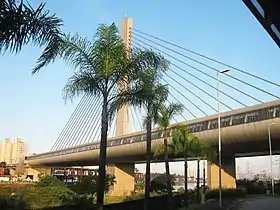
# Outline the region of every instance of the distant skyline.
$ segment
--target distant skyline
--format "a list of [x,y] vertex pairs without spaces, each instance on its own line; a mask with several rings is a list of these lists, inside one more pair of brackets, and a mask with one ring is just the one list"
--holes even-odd
[[[77,32],[82,36],[90,38],[94,36],[96,29],[100,23],[110,24],[115,21],[118,26],[125,15],[133,18],[133,27],[162,38],[176,43],[180,45],[241,68],[251,73],[279,83],[279,74],[280,64],[279,60],[280,52],[278,47],[251,13],[242,1],[226,1],[222,0],[210,1],[190,1],[180,0],[175,3],[171,1],[150,1],[146,0],[133,2],[126,0],[119,1],[99,0],[83,0],[79,2],[66,0],[48,0],[46,6],[51,13],[55,13],[64,20],[63,32],[73,34]],[[67,80],[73,73],[73,69],[67,67],[65,63],[59,60],[43,69],[37,74],[31,76],[31,70],[42,50],[37,47],[29,45],[16,55],[8,53],[0,57],[1,74],[0,81],[0,93],[2,100],[0,107],[0,137],[13,136],[18,135],[28,143],[30,152],[38,153],[49,151],[75,108],[79,100],[65,103],[62,99],[62,90]],[[245,99],[223,86],[222,89],[235,97]],[[249,78],[250,83],[257,84],[261,88],[268,88],[263,84]],[[268,101],[273,99],[263,95],[258,95],[261,100]],[[30,0],[31,5],[35,6],[39,4],[41,0]],[[239,106],[221,97],[235,109]],[[265,158],[258,163],[265,167],[268,165]],[[279,95],[280,90],[267,87],[272,91]],[[256,94],[255,90],[245,89],[250,94]],[[194,97],[187,95],[190,100],[197,101]],[[245,100],[250,104],[256,104],[250,100]],[[205,110],[209,111],[208,107],[202,106]],[[217,93],[208,90],[212,95]],[[240,84],[239,89],[244,89]],[[178,171],[183,167],[178,166]],[[231,72],[234,76],[236,72]]]

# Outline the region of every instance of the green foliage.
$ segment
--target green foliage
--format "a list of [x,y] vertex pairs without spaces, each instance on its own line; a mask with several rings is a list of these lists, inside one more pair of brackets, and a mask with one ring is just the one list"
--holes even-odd
[[1,209],[9,210],[9,209],[13,210],[11,209],[29,209],[29,205],[27,204],[26,200],[21,197],[11,196],[3,196],[5,197],[0,197],[0,205]]
[[48,10],[45,10],[45,4],[43,3],[39,4],[37,8],[32,8],[30,4],[15,0],[0,0],[0,13],[1,11],[0,20],[0,52],[4,52],[8,50],[12,52],[19,52],[23,46],[31,42],[36,45],[42,46],[43,45],[47,45],[42,54],[50,53],[49,49],[54,46],[60,37],[60,28],[62,24],[62,20],[58,18],[53,14],[50,14]]
[[65,187],[64,183],[58,179],[54,176],[46,175],[47,176],[42,176],[39,180],[39,181],[35,183],[35,185],[37,188],[44,187]]
[[134,188],[134,189],[136,192],[140,192],[144,190],[145,186],[144,182],[137,182],[139,183],[135,183]]
[[26,197],[29,202],[30,206],[37,209],[51,207],[74,204],[76,203],[78,199],[75,193],[69,189],[65,186],[64,187],[60,186],[54,186],[44,187],[40,186],[40,187],[35,188],[35,190],[28,195]]
[[[127,56],[127,50],[119,34],[118,29],[114,23],[108,26],[103,24],[98,27],[96,35],[93,41],[83,38],[78,35],[72,36],[64,36],[59,40],[53,44],[48,53],[44,53],[39,60],[38,66],[35,71],[46,65],[51,61],[58,57],[65,61],[71,67],[76,69],[75,74],[70,77],[64,89],[64,100],[72,99],[80,95],[89,94],[102,100],[102,108],[101,117],[102,121],[101,128],[102,132],[101,137],[100,149],[99,182],[99,195],[104,194],[105,180],[105,171],[106,147],[108,127],[116,111],[126,104],[141,105],[150,100],[159,101],[159,98],[167,97],[167,90],[166,86],[156,85],[149,80],[159,73],[152,70],[159,70],[166,69],[166,63],[163,57],[149,50],[142,51],[135,49],[132,51],[130,56]],[[99,205],[103,202],[99,199],[98,203]],[[102,195],[97,197],[102,200]],[[118,85],[121,91],[117,91]]]
[[[154,191],[159,193],[166,192],[167,192],[167,175],[165,174],[161,174],[163,175],[160,175],[154,178],[151,182],[151,191]],[[171,190],[173,185],[174,187],[175,182],[174,181],[174,176],[170,175],[169,174],[171,181]]]
[[[89,194],[93,195],[94,194],[97,192],[97,187],[98,177],[97,175],[94,175],[90,176],[83,176],[79,178],[77,182],[73,183],[70,187],[73,191],[77,193],[82,195]],[[109,191],[111,186],[112,187],[115,183],[115,177],[109,174],[107,174],[105,180],[105,187],[104,185],[105,191],[103,192],[108,193]]]
[[154,123],[158,125],[161,129],[166,130],[170,125],[170,121],[171,123],[172,118],[179,114],[183,112],[183,105],[178,103],[172,103],[169,105],[161,104],[158,111],[154,116]]
[[183,156],[184,158],[191,157],[196,157],[205,158],[210,156],[210,157],[214,156],[214,151],[207,143],[202,141],[190,132],[187,126],[188,125],[180,125],[175,127],[174,127],[172,131],[172,142],[169,146],[171,150],[171,152],[175,154],[177,156]]
[[[237,198],[244,197],[246,193],[245,192],[244,190],[238,188],[236,189],[222,189],[222,192],[223,198]],[[215,199],[219,198],[219,191],[218,189],[214,189],[212,190],[208,190],[206,193],[206,199]]]
[[271,188],[271,182],[257,180],[252,180],[242,179],[237,181],[237,185],[240,189],[241,188],[245,189],[247,194],[266,194],[266,190]]

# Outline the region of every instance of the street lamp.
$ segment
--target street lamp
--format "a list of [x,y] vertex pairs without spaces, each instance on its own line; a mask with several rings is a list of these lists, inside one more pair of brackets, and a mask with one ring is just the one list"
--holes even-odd
[[222,207],[222,183],[221,179],[222,179],[221,169],[222,165],[221,152],[221,126],[220,109],[220,74],[222,74],[226,73],[230,71],[230,69],[224,69],[226,70],[218,71],[217,72],[217,81],[218,99],[218,147],[219,165],[219,206]]
[[272,193],[274,197],[274,185],[273,170],[272,157],[272,153],[271,138],[271,127],[275,125],[275,123],[272,123],[268,125],[268,134],[269,146],[270,162],[271,178]]

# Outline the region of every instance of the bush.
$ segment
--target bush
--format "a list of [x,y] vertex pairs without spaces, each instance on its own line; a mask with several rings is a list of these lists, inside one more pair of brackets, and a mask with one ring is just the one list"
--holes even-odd
[[239,180],[237,181],[237,185],[239,188],[243,188],[245,189],[247,194],[266,194],[266,190],[269,189],[270,189],[271,184],[268,182],[261,181],[257,180],[252,180],[242,179],[244,180]]
[[[222,192],[223,198],[235,198],[244,197],[246,193],[245,192],[244,190],[238,188],[236,189],[222,189]],[[219,189],[214,189],[212,190],[208,190],[206,193],[206,199],[218,199],[219,197]]]
[[11,196],[12,197],[4,196],[2,197],[0,197],[0,205],[1,209],[29,209],[29,207],[26,201],[26,200],[21,197]]
[[[78,194],[82,195],[89,194],[87,195],[92,195],[96,194],[97,190],[98,175],[93,175],[91,176],[83,176],[79,178],[77,182],[69,184],[68,183],[69,188]],[[108,193],[110,189],[115,183],[115,176],[109,175],[111,174],[106,174],[105,185],[105,193]]]
[[75,204],[78,200],[78,198],[75,193],[66,187],[56,186],[51,186],[49,187],[43,187],[37,188],[32,192],[28,195],[26,197],[29,202],[30,206],[37,209],[37,208],[56,207],[54,206],[70,205]]
[[35,186],[38,187],[45,187],[56,186],[60,186],[64,187],[65,186],[64,183],[55,177],[54,176],[46,175],[48,176],[44,176],[39,179],[39,181],[35,183]]
[[[158,192],[158,193],[167,192],[167,175],[165,174],[161,174],[163,175],[160,175],[154,178],[151,182],[151,191]],[[171,182],[171,189],[173,185],[174,186],[175,182],[174,184],[174,178],[171,174],[170,176]]]

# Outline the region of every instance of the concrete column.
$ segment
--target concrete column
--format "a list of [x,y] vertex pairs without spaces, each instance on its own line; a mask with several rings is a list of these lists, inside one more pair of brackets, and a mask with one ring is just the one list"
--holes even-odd
[[123,164],[111,165],[107,166],[107,173],[115,176],[116,177],[115,179],[116,183],[114,185],[110,190],[110,195],[113,196],[119,196],[130,195],[133,190],[134,192],[134,180],[135,182],[134,175],[134,164],[132,163],[128,163],[130,164]]
[[[129,107],[128,105],[124,105],[120,110],[118,110],[116,118],[116,136],[121,136],[129,133],[130,132],[129,113]],[[132,19],[130,18],[124,18],[123,22],[122,20],[121,36],[125,45],[127,49],[128,56],[130,55],[131,49],[131,37]],[[122,78],[118,85],[118,91],[121,92],[122,92],[128,88],[127,84],[124,81],[128,78]]]
[[[234,155],[230,155],[232,156],[222,156],[222,188],[236,188],[236,176],[235,159]],[[212,189],[218,188],[219,186],[219,169],[218,160],[216,159],[214,160],[207,160],[207,165],[208,187]]]

